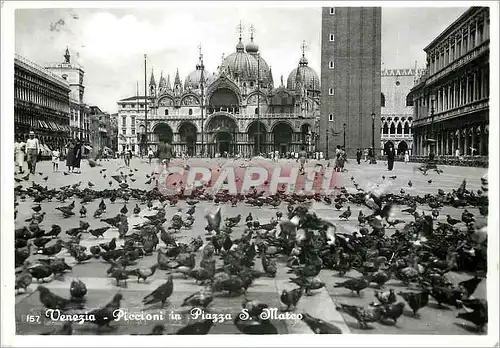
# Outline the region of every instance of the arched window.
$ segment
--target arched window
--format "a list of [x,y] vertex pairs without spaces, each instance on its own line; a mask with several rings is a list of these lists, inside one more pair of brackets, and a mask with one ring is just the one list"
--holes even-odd
[[168,109],[165,109],[164,114],[166,116],[170,115],[169,114],[169,113]]
[[389,129],[387,123],[384,123],[383,128],[383,134],[387,134],[389,133]]
[[390,134],[395,134],[396,130],[396,128],[393,122],[390,127]]
[[381,107],[385,107],[386,105],[386,101],[385,97],[383,93],[381,93]]
[[254,87],[254,84],[252,80],[250,83],[250,87]]
[[409,134],[409,126],[408,122],[405,122],[404,127],[404,134]]
[[255,113],[256,115],[259,114],[259,108],[255,108]]
[[414,102],[412,97],[411,94],[408,94],[406,98],[406,106],[414,106]]
[[188,114],[190,115],[194,114],[193,113],[192,109],[189,109]]
[[401,123],[398,123],[397,128],[397,132],[395,133],[399,134],[402,134],[402,127]]

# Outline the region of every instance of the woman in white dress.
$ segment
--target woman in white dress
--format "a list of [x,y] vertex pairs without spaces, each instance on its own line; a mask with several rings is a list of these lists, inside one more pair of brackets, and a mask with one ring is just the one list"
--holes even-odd
[[405,163],[408,163],[409,161],[409,152],[407,149],[405,152],[404,159]]
[[20,174],[24,173],[23,168],[24,163],[25,159],[25,149],[26,145],[23,141],[21,137],[18,137],[14,145],[15,155],[15,164],[18,169],[18,173]]

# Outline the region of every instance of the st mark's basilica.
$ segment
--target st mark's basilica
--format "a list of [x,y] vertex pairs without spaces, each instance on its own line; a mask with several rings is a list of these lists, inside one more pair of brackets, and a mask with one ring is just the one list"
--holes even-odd
[[[204,152],[209,155],[228,153],[247,156],[274,151],[278,151],[282,154],[293,151],[297,153],[304,145],[305,151],[314,151],[316,146],[317,121],[319,117],[320,93],[320,81],[317,73],[310,67],[302,45],[302,57],[298,57],[298,66],[289,75],[285,84],[282,76],[279,86],[275,89],[271,68],[264,58],[253,38],[253,29],[249,41],[245,46],[240,35],[235,52],[224,58],[216,73],[211,73],[205,69],[201,52],[196,68],[182,82],[177,71],[173,84],[162,75],[157,85],[152,71],[149,83],[148,130],[149,135],[147,145],[155,150],[158,143],[164,140],[172,144],[173,151],[178,154],[184,152],[190,155],[198,155]],[[145,146],[145,130],[144,113],[137,118],[138,138],[142,140],[143,151]]]

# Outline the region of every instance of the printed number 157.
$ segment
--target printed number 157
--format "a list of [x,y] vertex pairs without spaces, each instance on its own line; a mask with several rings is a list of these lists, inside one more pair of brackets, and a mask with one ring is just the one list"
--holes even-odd
[[26,315],[26,321],[29,323],[39,323],[40,319],[40,316],[38,315],[34,315],[28,314],[30,315]]

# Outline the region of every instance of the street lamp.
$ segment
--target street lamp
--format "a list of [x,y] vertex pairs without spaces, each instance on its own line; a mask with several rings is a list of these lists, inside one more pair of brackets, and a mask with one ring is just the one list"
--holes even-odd
[[370,161],[371,164],[376,164],[375,153],[375,117],[376,115],[373,111],[371,115],[372,121],[372,158]]
[[434,107],[435,99],[435,95],[431,94],[430,98],[431,102],[431,108],[430,112],[431,122],[431,129],[429,133],[428,134],[426,141],[429,148],[429,156],[428,163],[427,167],[430,168],[436,168],[436,166],[434,148],[436,141],[434,135],[434,115],[435,111]]
[[345,152],[346,140],[346,128],[347,126],[344,122],[343,127],[343,144],[344,150]]

